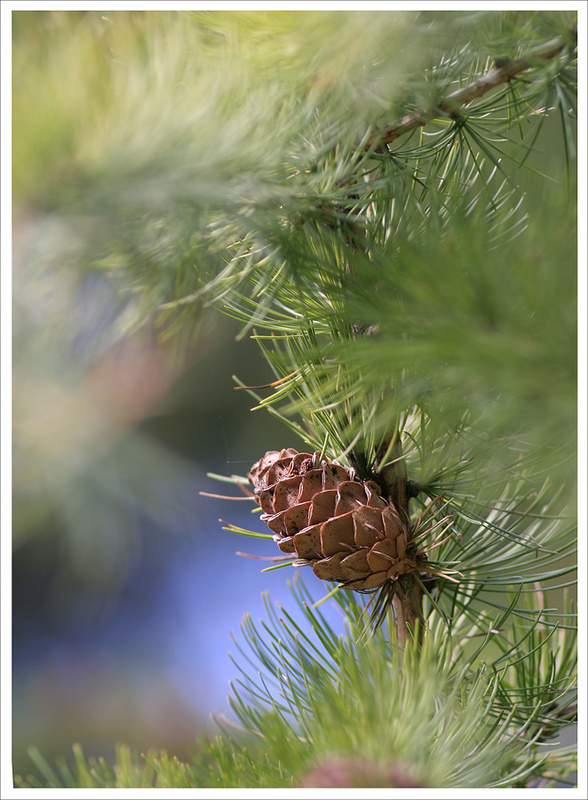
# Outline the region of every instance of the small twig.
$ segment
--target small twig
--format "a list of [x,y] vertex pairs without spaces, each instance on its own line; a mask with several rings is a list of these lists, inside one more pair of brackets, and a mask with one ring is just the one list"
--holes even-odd
[[424,630],[422,608],[422,591],[419,585],[408,576],[404,576],[398,579],[398,585],[392,599],[392,603],[398,643],[403,649],[407,642],[412,638],[418,626],[418,642],[422,644]]
[[406,467],[402,449],[402,444],[398,428],[393,434],[386,437],[376,454],[377,464],[381,463],[385,458],[388,463],[378,471],[385,487],[387,499],[393,503],[404,522],[408,524],[410,518],[409,505],[409,496],[407,488],[407,478]]
[[[560,53],[568,43],[568,40],[558,37],[520,58],[498,63],[486,74],[467,86],[452,93],[433,108],[410,113],[397,122],[380,129],[368,139],[365,150],[369,150],[376,144],[375,152],[382,152],[381,148],[417,127],[423,126],[430,121],[441,111],[452,117],[458,116],[461,109],[475,99],[480,97],[498,86],[508,82],[517,75],[536,66],[537,62],[550,60]],[[571,32],[576,36],[576,31]]]

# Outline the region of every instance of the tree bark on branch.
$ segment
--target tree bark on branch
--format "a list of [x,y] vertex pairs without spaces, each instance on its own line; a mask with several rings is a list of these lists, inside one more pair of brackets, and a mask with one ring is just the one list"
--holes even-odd
[[[365,151],[374,148],[374,152],[383,152],[385,146],[417,127],[421,127],[434,118],[440,111],[451,117],[456,117],[466,105],[502,84],[507,83],[519,74],[555,57],[565,48],[570,40],[559,37],[519,58],[505,61],[495,61],[495,66],[488,72],[470,84],[450,94],[433,108],[408,114],[398,121],[380,129],[370,136],[365,147]],[[574,28],[570,33],[575,38],[578,32]]]

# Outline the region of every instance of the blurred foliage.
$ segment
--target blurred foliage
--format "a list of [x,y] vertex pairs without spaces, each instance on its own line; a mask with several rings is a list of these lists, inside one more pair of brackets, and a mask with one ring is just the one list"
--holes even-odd
[[[73,522],[74,537],[87,528],[87,519],[113,505],[112,492],[94,491],[97,482],[112,485],[112,448],[125,453],[122,480],[131,503],[138,501],[136,488],[149,461],[174,484],[190,471],[187,464],[129,432],[158,406],[180,373],[222,334],[218,321],[197,301],[183,314],[162,310],[162,303],[192,293],[198,284],[198,274],[214,269],[220,256],[205,243],[212,207],[226,214],[248,215],[243,198],[253,198],[265,206],[291,172],[283,161],[292,140],[325,93],[342,90],[338,80],[342,69],[352,83],[366,45],[380,55],[378,92],[391,93],[395,84],[393,66],[384,58],[387,48],[400,46],[411,15],[366,15],[196,12],[192,13],[15,11],[13,17],[14,372],[15,529],[17,544],[43,528],[48,508],[63,509],[61,516]],[[150,515],[158,502],[173,507],[179,500],[159,492],[155,504],[138,503]],[[89,471],[93,472],[84,500],[73,485]],[[368,76],[362,75],[356,94],[356,104],[364,97]],[[92,535],[84,538],[89,553],[103,545]],[[120,525],[98,522],[97,529],[109,528],[118,540]],[[326,28],[335,35],[323,49]],[[82,514],[71,514],[74,498]],[[364,45],[355,37],[360,23]],[[351,41],[358,55],[350,58]],[[300,92],[311,98],[301,103]]]
[[152,748],[172,750],[177,756],[188,758],[191,754],[196,733],[210,730],[210,720],[187,707],[186,700],[169,679],[169,675],[147,663],[124,664],[126,659],[97,651],[83,658],[53,659],[53,663],[38,671],[26,684],[17,673],[13,705],[15,712],[13,728],[13,769],[15,774],[25,774],[36,771],[28,753],[31,742],[51,760],[71,751],[72,742],[82,741],[87,755],[100,755],[114,762],[116,742],[123,741],[135,750],[145,752]]
[[[87,759],[76,745],[73,771],[62,758],[56,773],[36,749],[30,754],[44,778],[42,783],[32,778],[17,780],[19,786],[203,788],[282,788],[323,786],[313,782],[335,762],[349,765],[341,787],[454,788],[526,787],[529,774],[552,783],[552,770],[562,777],[571,772],[572,749],[552,751],[538,744],[546,712],[569,691],[567,668],[574,651],[574,633],[566,630],[545,637],[540,610],[527,607],[535,622],[525,647],[512,659],[513,643],[509,630],[498,630],[507,614],[481,625],[484,634],[472,653],[466,654],[477,635],[463,616],[456,623],[452,637],[448,637],[442,621],[433,614],[429,619],[433,632],[420,650],[412,643],[402,653],[391,630],[382,630],[365,641],[365,618],[352,593],[336,595],[347,620],[346,636],[338,636],[317,609],[308,605],[309,598],[298,581],[292,587],[293,599],[307,618],[301,627],[283,607],[276,607],[266,598],[266,616],[257,627],[248,616],[243,621],[236,662],[241,674],[233,686],[230,701],[240,724],[218,719],[224,734],[211,742],[201,741],[199,750],[185,763],[153,750],[141,759],[119,746],[114,770],[102,759]],[[561,718],[558,729],[568,723]]]

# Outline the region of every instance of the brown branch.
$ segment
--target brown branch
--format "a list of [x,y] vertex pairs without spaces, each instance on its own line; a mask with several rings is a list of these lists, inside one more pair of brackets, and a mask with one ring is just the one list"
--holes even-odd
[[[365,151],[376,145],[375,152],[382,152],[381,148],[417,127],[421,127],[434,118],[440,111],[452,117],[457,116],[463,107],[500,85],[508,82],[519,74],[536,66],[538,62],[550,60],[560,53],[568,43],[566,39],[558,38],[550,41],[520,58],[498,63],[487,73],[469,85],[450,94],[435,107],[428,110],[423,110],[406,115],[397,122],[382,128],[372,135],[365,146]],[[576,35],[575,29],[571,34]]]
[[[397,428],[393,435],[386,437],[376,454],[377,461],[387,458],[388,464],[379,472],[385,487],[386,497],[395,507],[404,523],[410,528],[410,512],[409,505],[410,495],[405,461],[402,446],[400,432]],[[392,601],[392,605],[397,634],[397,641],[403,648],[418,626],[418,641],[422,643],[424,630],[422,608],[422,591],[417,583],[409,576],[399,577]]]
[[424,624],[422,608],[422,591],[416,582],[409,576],[403,576],[398,579],[398,584],[392,600],[392,604],[398,644],[403,649],[407,642],[412,639],[414,633],[418,628],[417,637],[418,642],[422,645],[424,633]]

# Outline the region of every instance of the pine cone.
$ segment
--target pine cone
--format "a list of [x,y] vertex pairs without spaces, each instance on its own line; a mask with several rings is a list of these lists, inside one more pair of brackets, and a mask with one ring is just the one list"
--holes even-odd
[[250,470],[248,478],[254,489],[255,498],[264,512],[261,517],[274,533],[274,538],[282,552],[298,556],[294,566],[311,565],[316,576],[324,580],[342,582],[349,589],[371,590],[402,575],[418,571],[425,556],[409,552],[408,531],[395,506],[382,497],[378,485],[371,481],[360,482],[355,480],[350,472],[339,464],[320,460],[320,453],[300,453],[291,449],[267,452]]
[[426,784],[409,773],[403,765],[394,763],[388,766],[380,765],[367,760],[349,756],[345,758],[334,758],[328,760],[311,770],[302,780],[301,787],[325,789],[330,788],[426,788]]

